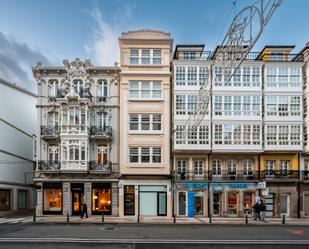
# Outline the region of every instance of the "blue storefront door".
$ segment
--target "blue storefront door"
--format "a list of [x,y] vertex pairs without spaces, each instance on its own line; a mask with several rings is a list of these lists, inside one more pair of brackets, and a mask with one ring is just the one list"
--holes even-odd
[[188,216],[190,217],[194,217],[195,213],[194,200],[194,193],[193,191],[189,191],[188,194]]

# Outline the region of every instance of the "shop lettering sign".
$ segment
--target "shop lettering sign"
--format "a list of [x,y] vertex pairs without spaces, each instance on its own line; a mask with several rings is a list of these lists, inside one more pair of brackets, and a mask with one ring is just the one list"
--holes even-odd
[[248,188],[248,184],[244,183],[230,183],[229,186],[230,189],[247,189]]
[[180,185],[183,187],[186,188],[206,188],[208,187],[208,183],[184,183]]

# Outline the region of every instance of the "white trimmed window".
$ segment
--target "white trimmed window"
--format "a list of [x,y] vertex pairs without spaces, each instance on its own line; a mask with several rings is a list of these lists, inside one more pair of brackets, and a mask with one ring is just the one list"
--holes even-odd
[[162,151],[161,147],[147,147],[141,146],[143,147],[129,147],[129,162],[131,163],[144,164],[148,164],[152,163],[154,164],[161,163],[162,159]]
[[266,96],[266,114],[269,116],[300,116],[301,114],[301,96]]
[[195,128],[188,128],[188,132],[184,132],[184,125],[176,125],[176,129],[175,136],[176,144],[209,144],[209,126],[207,125],[200,125],[197,129]]
[[220,160],[212,160],[212,176],[215,177],[221,177],[221,173],[222,161]]
[[198,177],[203,175],[203,160],[194,160],[194,176]]
[[102,97],[107,97],[108,95],[108,84],[106,80],[99,80],[97,83],[97,96]]
[[133,65],[161,65],[162,63],[162,50],[160,49],[130,49],[130,64]]
[[197,99],[197,95],[190,95],[178,94],[175,96],[176,100],[176,114],[179,115],[188,115],[193,114],[194,110],[196,109]]
[[130,119],[129,117],[130,122],[129,125],[129,129],[132,131],[160,131],[161,129],[161,114],[129,114]]
[[178,86],[184,86],[186,83],[186,68],[183,66],[177,66],[176,69],[176,76],[175,74],[176,84]]
[[269,145],[285,145],[283,146],[292,145],[301,145],[302,143],[302,125],[267,125],[266,128],[266,144]]
[[266,70],[266,85],[269,87],[297,87],[301,86],[301,67],[267,67]]
[[187,160],[177,160],[177,171],[178,175],[182,175],[180,174],[185,173],[187,172]]
[[253,173],[253,160],[249,159],[244,160],[242,161],[243,173],[245,175],[252,175]]
[[152,99],[161,98],[161,81],[130,81],[129,84],[129,97],[132,98],[139,98],[146,99],[144,98]]
[[49,80],[48,85],[48,96],[51,97],[57,97],[59,92],[60,87],[59,84],[58,80]]
[[68,140],[64,142],[63,142],[61,146],[62,152],[62,161],[87,161],[87,151],[88,151],[87,147],[87,143],[86,141],[78,140]]

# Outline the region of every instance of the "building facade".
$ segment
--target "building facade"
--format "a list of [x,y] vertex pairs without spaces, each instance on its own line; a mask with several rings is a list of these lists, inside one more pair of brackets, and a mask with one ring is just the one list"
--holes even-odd
[[170,65],[173,39],[169,33],[151,30],[139,30],[123,33],[119,39],[121,72],[120,77],[120,168],[121,178],[119,182],[119,216],[130,216],[137,219],[149,216],[156,216],[171,217],[171,207],[172,203],[170,175],[170,108],[171,104],[170,95]]
[[37,112],[38,116],[37,145],[37,158],[36,171],[34,180],[37,187],[37,198],[36,211],[37,215],[53,214],[66,215],[80,215],[82,202],[87,203],[89,215],[103,214],[118,216],[118,189],[119,167],[118,152],[119,102],[119,86],[118,77],[119,69],[116,65],[112,67],[101,67],[93,66],[88,60],[84,61],[77,59],[71,62],[64,60],[63,66],[43,67],[40,63],[32,70],[38,86]]
[[36,130],[36,116],[35,107],[37,99],[37,95],[4,80],[0,79],[0,132],[1,136],[0,143],[0,216],[25,209],[29,209],[33,207],[34,196],[33,185],[34,162],[33,153]]
[[[173,74],[173,150],[174,184],[175,194],[174,198],[175,214],[181,216],[209,215],[218,216],[242,216],[252,213],[252,209],[257,197],[261,197],[267,202],[267,215],[276,217],[283,214],[293,216],[297,216],[297,184],[299,180],[299,157],[303,147],[302,140],[302,70],[303,62],[295,60],[296,55],[290,54],[291,47],[275,46],[268,46],[260,53],[249,53],[229,82],[221,61],[222,53],[219,46],[214,52],[204,51],[204,45],[177,45],[172,66]],[[211,96],[208,110],[200,126],[194,129],[184,132],[186,121],[195,108],[199,89],[204,79],[211,85]],[[261,196],[261,191],[257,190],[257,184],[261,181],[266,181],[269,193],[264,192],[265,196]]]

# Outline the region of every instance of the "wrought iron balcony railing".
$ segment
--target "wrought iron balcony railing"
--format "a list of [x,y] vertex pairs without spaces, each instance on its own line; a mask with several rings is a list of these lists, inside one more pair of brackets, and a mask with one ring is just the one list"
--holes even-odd
[[102,126],[104,127],[98,126],[91,126],[90,130],[90,134],[91,136],[100,137],[111,138],[112,136],[112,128],[109,126]]
[[41,135],[47,137],[54,137],[59,135],[60,130],[58,125],[49,125],[45,126],[41,126]]
[[59,171],[61,167],[61,165],[60,161],[38,161],[38,171]]
[[266,171],[261,171],[261,178],[264,179],[298,179],[299,177],[299,171],[297,170],[264,170]]
[[104,164],[102,163],[98,163],[97,161],[90,161],[89,164],[89,171],[97,171],[101,173],[103,173],[110,174],[112,170],[112,163],[113,162],[109,161]]
[[208,180],[208,172],[206,171],[175,171],[173,175],[175,180],[193,180],[197,181],[202,180]]
[[259,179],[259,171],[247,170],[230,171],[222,170],[218,170],[216,171],[210,171],[210,179],[215,181],[216,180],[255,180]]
[[305,171],[301,171],[301,179],[304,180],[309,180],[309,170],[303,170]]

